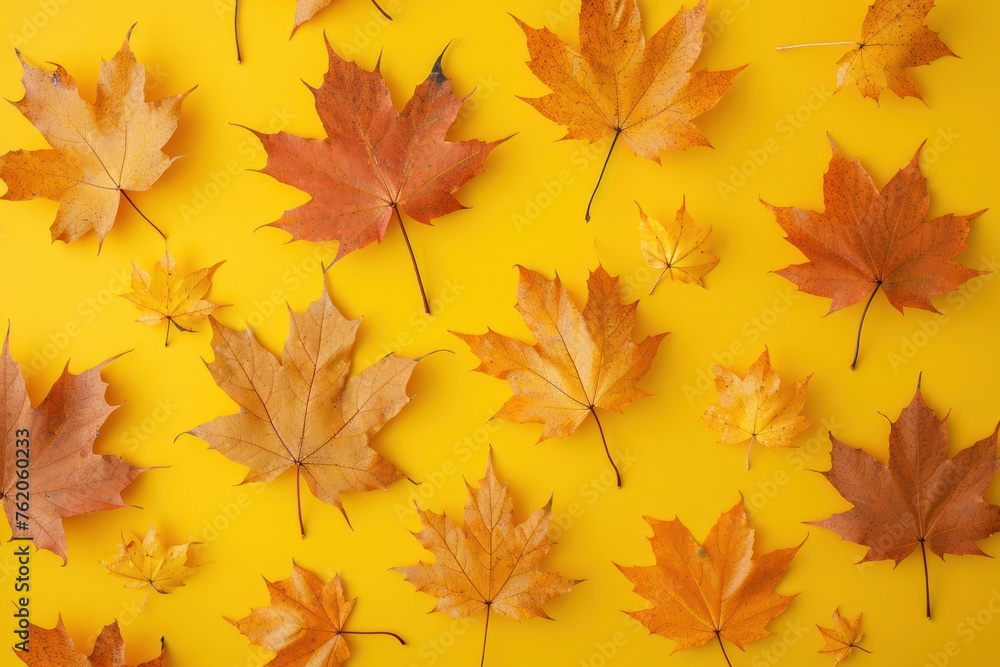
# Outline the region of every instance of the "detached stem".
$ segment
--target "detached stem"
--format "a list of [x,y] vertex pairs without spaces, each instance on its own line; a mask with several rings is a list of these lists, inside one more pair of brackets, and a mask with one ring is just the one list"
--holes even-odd
[[850,367],[852,371],[855,370],[859,355],[862,330],[867,313],[874,298],[883,283],[880,279],[876,284],[875,288],[872,292],[864,308],[859,324],[854,355],[852,362]]
[[430,314],[430,309],[429,304],[414,253],[410,242],[400,213],[397,205],[393,203],[393,209],[395,213],[407,247],[420,291],[421,296],[423,303],[425,314]]
[[162,230],[147,217],[137,206],[129,196],[125,190],[120,190],[121,194],[126,200],[145,221],[152,226],[155,231],[166,241],[166,237]]
[[800,48],[821,46],[844,45],[855,45],[860,43],[854,41],[834,41],[830,42],[807,43],[775,47],[777,51]]
[[591,206],[600,184],[602,180],[617,140],[623,130],[619,127],[616,131],[603,166],[593,192],[587,206],[585,216],[585,220],[587,223],[591,219],[590,212]]
[[484,667],[489,624],[491,608],[491,603],[487,602],[486,620],[485,625],[484,635],[481,658],[481,662],[480,667]]
[[590,411],[593,415],[598,426],[602,441],[608,460],[612,467],[616,475],[617,487],[621,489],[622,483],[621,474],[610,453],[602,425],[597,414],[594,406],[590,406]]
[[298,518],[300,529],[300,536],[304,538],[305,532],[302,510],[301,487],[301,473],[302,465],[297,463],[296,468],[296,493]]
[[926,553],[925,541],[922,537],[920,540],[921,551],[923,562],[925,585],[926,613],[927,619],[931,619],[930,590],[929,586],[928,563]]
[[371,0],[376,9],[387,19],[391,21],[393,20],[391,15],[388,14],[379,4],[376,0]]
[[239,35],[239,0],[234,0],[234,32],[236,51],[237,59],[238,63],[242,63]]
[[731,662],[725,649],[724,645],[722,641],[720,632],[716,631],[715,633],[720,647],[724,656],[729,667],[733,667]]
[[394,633],[385,631],[356,631],[340,630],[338,634],[351,635],[383,635],[393,637],[402,645],[406,645],[406,642],[398,635]]

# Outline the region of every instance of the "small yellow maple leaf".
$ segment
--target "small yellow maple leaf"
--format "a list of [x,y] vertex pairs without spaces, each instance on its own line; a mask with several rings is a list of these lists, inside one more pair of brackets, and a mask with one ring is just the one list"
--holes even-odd
[[749,466],[750,448],[755,441],[769,448],[795,447],[792,439],[816,421],[799,415],[804,406],[807,386],[811,375],[793,384],[782,387],[780,379],[774,372],[769,359],[769,353],[766,346],[764,352],[750,367],[745,378],[741,379],[737,374],[719,365],[715,366],[717,391],[719,404],[708,407],[702,418],[710,425],[721,431],[720,444],[734,444],[750,439],[747,451],[747,470]]
[[132,535],[129,540],[123,535],[111,560],[101,562],[111,573],[126,579],[125,588],[139,588],[146,587],[159,593],[169,593],[183,585],[183,580],[194,568],[187,566],[188,550],[196,541],[168,547],[152,525],[142,543]]
[[844,618],[837,608],[833,613],[834,624],[833,628],[827,628],[817,625],[817,627],[824,638],[825,642],[818,652],[833,655],[835,666],[852,655],[852,651],[856,648],[867,653],[871,652],[858,645],[863,636],[860,630],[861,613],[852,619]]
[[181,331],[192,331],[197,324],[220,306],[204,299],[211,286],[212,275],[221,263],[186,274],[179,273],[168,250],[164,257],[155,264],[152,276],[133,262],[133,271],[131,284],[133,291],[122,295],[144,313],[137,321],[152,326],[167,321],[166,345],[169,340],[170,325]]
[[686,209],[686,200],[684,200],[673,221],[665,226],[656,219],[648,217],[639,205],[640,225],[640,246],[644,260],[650,267],[661,271],[649,293],[653,292],[664,276],[681,282],[703,286],[702,277],[716,265],[719,260],[702,249],[712,231],[711,226],[703,227],[696,224]]

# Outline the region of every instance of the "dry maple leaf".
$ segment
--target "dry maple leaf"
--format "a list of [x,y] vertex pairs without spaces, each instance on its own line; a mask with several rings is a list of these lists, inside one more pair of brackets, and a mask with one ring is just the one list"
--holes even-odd
[[780,50],[810,46],[853,44],[857,47],[845,54],[838,62],[839,67],[836,92],[850,82],[856,83],[862,95],[878,101],[882,92],[888,88],[902,98],[909,96],[922,99],[916,83],[906,69],[928,64],[938,58],[955,54],[940,40],[938,33],[931,30],[923,23],[928,13],[934,6],[934,0],[876,0],[869,8],[863,23],[861,41],[817,43],[778,47]]
[[427,79],[417,87],[401,113],[396,112],[378,66],[372,73],[340,58],[327,41],[330,67],[320,88],[312,90],[316,100],[316,108],[327,135],[323,140],[303,138],[284,132],[270,135],[255,132],[269,156],[263,172],[312,196],[310,201],[288,212],[272,225],[288,232],[295,238],[313,241],[339,240],[337,258],[383,238],[394,213],[410,254],[426,312],[430,310],[415,258],[403,225],[402,213],[426,225],[438,217],[465,208],[452,195],[459,187],[484,170],[486,157],[500,141],[447,141],[445,137],[463,102],[454,95],[443,73],[440,56]]
[[6,337],[2,354],[5,448],[0,467],[0,496],[14,537],[31,537],[36,548],[49,549],[65,560],[67,544],[62,522],[66,518],[125,506],[120,493],[141,471],[116,457],[93,454],[93,446],[98,430],[113,409],[105,400],[105,384],[100,376],[100,368],[94,368],[77,375],[64,371],[40,403],[32,407],[18,366],[11,357]]
[[[85,655],[76,648],[60,617],[55,628],[49,629],[30,624],[30,650],[15,652],[19,659],[30,667],[128,667],[125,658],[125,647],[117,620],[105,627],[99,635],[89,656]],[[161,650],[159,655],[152,660],[139,664],[134,667],[163,667],[163,641],[161,637]]]
[[94,229],[101,243],[114,223],[122,196],[162,236],[163,232],[137,208],[127,192],[147,191],[174,160],[163,153],[161,148],[176,130],[183,100],[190,91],[153,102],[145,102],[145,70],[136,60],[127,38],[111,61],[102,61],[97,83],[96,103],[91,104],[80,97],[76,83],[64,68],[58,65],[54,71],[33,67],[22,59],[24,98],[13,104],[39,131],[52,148],[47,150],[17,150],[0,157],[0,177],[9,188],[3,199],[26,200],[41,197],[57,201],[59,207],[51,227],[52,238],[70,242]]
[[375,433],[407,404],[406,386],[416,361],[387,356],[352,376],[352,351],[360,320],[347,320],[331,302],[324,286],[323,295],[302,313],[290,311],[290,330],[280,360],[257,342],[250,330],[237,332],[213,323],[215,360],[207,365],[216,382],[240,408],[237,414],[222,416],[191,431],[226,457],[249,468],[245,482],[267,482],[293,466],[296,470],[297,501],[300,530],[304,536],[301,500],[302,479],[319,499],[342,509],[342,492],[380,489],[402,477],[398,470],[368,445]]
[[154,527],[150,526],[146,536],[141,542],[133,536],[126,541],[124,534],[111,560],[101,562],[111,573],[127,579],[126,588],[147,588],[147,597],[151,589],[162,594],[167,594],[184,585],[183,580],[194,568],[187,565],[188,551],[192,544],[199,544],[191,542],[168,547]]
[[863,636],[860,630],[861,613],[852,619],[844,618],[840,613],[838,608],[833,613],[834,624],[832,628],[828,628],[816,625],[824,639],[824,645],[817,651],[822,654],[831,654],[834,659],[834,666],[852,655],[853,649],[857,649],[867,653],[872,653],[858,644]]
[[503,336],[490,330],[483,336],[457,334],[481,361],[476,370],[509,381],[514,393],[496,415],[501,418],[517,422],[538,422],[543,424],[541,438],[562,437],[573,433],[589,414],[597,423],[607,457],[621,487],[621,475],[611,455],[596,408],[620,412],[624,406],[649,394],[635,386],[649,369],[664,334],[647,337],[638,343],[632,342],[636,304],[621,304],[618,281],[599,266],[588,278],[588,298],[584,308],[580,309],[559,279],[549,280],[540,274],[521,266],[516,308],[536,341],[530,344]]
[[220,306],[204,299],[210,288],[214,272],[223,262],[186,274],[179,273],[168,250],[164,257],[155,264],[152,277],[134,262],[131,283],[133,292],[121,295],[146,313],[137,320],[152,327],[166,322],[165,346],[168,342],[171,324],[180,331],[194,331],[194,326]]
[[654,270],[661,270],[649,292],[650,296],[664,276],[681,282],[703,286],[702,277],[717,264],[718,259],[710,255],[703,249],[712,230],[711,226],[705,227],[698,226],[686,210],[686,200],[684,200],[673,221],[665,226],[654,218],[649,218],[639,205],[640,225],[640,246],[644,260]]
[[[615,134],[594,191],[595,195],[617,140],[621,138],[636,154],[658,162],[662,150],[683,150],[693,146],[711,146],[692,120],[714,107],[741,68],[725,71],[690,71],[702,50],[707,0],[702,0],[688,12],[682,10],[647,41],[644,36],[639,11],[634,0],[583,0],[580,13],[580,53],[575,52],[547,28],[535,29],[514,17],[525,33],[530,57],[529,68],[552,92],[538,99],[524,99],[547,118],[569,128],[563,139],[582,139],[593,142]],[[584,216],[589,222],[593,193]]]
[[833,154],[824,182],[825,211],[821,213],[790,207],[777,207],[764,202],[786,234],[786,240],[802,251],[809,261],[803,264],[792,265],[777,272],[807,293],[832,298],[831,313],[868,298],[861,317],[851,369],[856,367],[865,316],[876,294],[882,289],[892,306],[902,313],[905,306],[938,312],[929,298],[954,290],[965,281],[986,272],[969,268],[951,259],[965,249],[970,221],[985,211],[962,216],[950,214],[926,221],[930,200],[926,180],[919,171],[920,148],[907,166],[901,170],[879,191],[859,161],[846,158],[831,140]]
[[547,535],[551,514],[551,501],[519,524],[515,524],[513,504],[506,485],[501,485],[494,472],[490,455],[485,476],[477,489],[467,484],[470,499],[465,508],[464,523],[460,526],[445,516],[425,511],[420,512],[423,528],[416,536],[423,547],[434,555],[435,562],[398,568],[418,590],[439,598],[433,609],[455,618],[469,617],[485,609],[486,615],[481,665],[485,662],[486,645],[491,611],[516,620],[538,617],[549,618],[542,607],[544,602],[569,591],[576,582],[541,569],[540,565],[553,543]]
[[765,626],[782,612],[795,596],[778,595],[772,591],[783,576],[801,545],[754,556],[754,530],[749,528],[742,500],[721,516],[709,532],[704,542],[699,544],[679,519],[668,521],[646,518],[653,530],[651,541],[655,562],[652,566],[618,567],[634,586],[635,592],[652,604],[651,608],[628,613],[650,631],[677,642],[673,652],[700,646],[716,638],[731,667],[722,639],[730,641],[743,651],[745,644],[773,635]]
[[345,625],[356,601],[346,599],[339,576],[335,576],[325,584],[316,575],[294,563],[289,579],[273,583],[265,579],[270,595],[270,606],[253,609],[248,616],[238,621],[226,619],[255,645],[261,646],[276,654],[268,664],[274,667],[341,667],[351,655],[345,635],[388,635],[405,644],[400,636],[390,632],[346,630]]
[[924,567],[927,617],[931,615],[926,549],[943,558],[946,553],[961,555],[985,555],[975,543],[1000,530],[1000,507],[985,502],[983,496],[1000,467],[997,457],[997,431],[948,459],[948,438],[944,419],[939,419],[923,399],[918,381],[917,390],[911,402],[891,425],[889,440],[889,459],[887,467],[865,451],[847,446],[832,436],[831,469],[823,474],[854,508],[821,521],[809,522],[835,532],[845,539],[869,547],[861,562],[891,559],[897,564],[920,547]]
[[750,449],[755,441],[771,448],[794,447],[793,438],[811,425],[815,420],[799,415],[805,404],[807,387],[811,374],[792,385],[782,386],[771,365],[767,347],[750,367],[744,379],[720,365],[714,366],[719,404],[708,406],[703,418],[710,426],[721,431],[720,444],[736,444],[750,439],[747,451],[747,469],[750,469]]

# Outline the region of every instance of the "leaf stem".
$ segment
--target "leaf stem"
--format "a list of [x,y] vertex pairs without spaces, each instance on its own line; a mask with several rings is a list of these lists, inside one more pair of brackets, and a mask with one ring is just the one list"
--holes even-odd
[[872,651],[871,651],[853,643],[850,647],[855,648],[868,654],[872,654]]
[[125,190],[119,190],[124,198],[145,221],[152,226],[155,231],[166,241],[166,237],[163,231],[146,216],[137,206],[129,196]]
[[483,644],[482,646],[481,661],[480,667],[483,667],[485,663],[485,657],[487,642],[491,608],[491,602],[487,602],[486,620],[485,624]]
[[622,480],[620,472],[611,455],[603,429],[602,425],[597,414],[594,406],[590,406],[590,410],[593,415],[598,426],[604,448],[609,462],[614,470],[616,477],[617,487],[621,488],[622,484]]
[[756,434],[753,434],[748,445],[746,456],[746,470],[749,471],[750,469],[750,456],[751,448],[756,438]]
[[298,463],[296,466],[296,494],[298,519],[300,530],[300,536],[304,537],[305,533],[302,509],[301,488],[301,474],[302,464]]
[[236,52],[238,63],[242,63],[241,51],[239,37],[239,0],[234,0],[234,32]]
[[728,666],[733,667],[733,666],[729,658],[722,641],[720,631],[716,630],[715,633],[718,642]]
[[420,291],[425,314],[430,314],[430,309],[429,304],[411,243],[410,242],[397,204],[393,204],[392,206],[395,213],[407,247]]
[[820,46],[843,45],[848,45],[859,44],[855,41],[833,41],[831,42],[826,42],[808,43],[780,46],[776,47],[776,50],[787,50],[799,48]]
[[393,20],[391,15],[388,14],[379,4],[376,0],[371,0],[376,9],[387,19],[391,22]]
[[167,322],[165,340],[164,345],[166,348],[169,344],[169,335],[171,326],[171,322],[168,318]]
[[856,341],[856,345],[852,362],[850,368],[853,371],[856,367],[859,355],[862,330],[867,313],[875,296],[882,285],[882,281],[880,279],[876,284],[875,288],[872,292],[865,306],[859,323]]
[[393,637],[402,645],[406,645],[406,643],[400,636],[395,633],[384,631],[350,631],[341,629],[338,634],[359,635],[383,635]]
[[664,275],[670,270],[670,266],[666,266],[663,270],[659,275],[650,290],[648,295],[652,295],[654,291],[661,281]]
[[597,182],[588,203],[585,215],[585,221],[589,222],[591,218],[590,209],[604,175],[617,140],[623,130],[619,128],[615,130],[615,134],[604,163]]
[[930,592],[929,585],[928,565],[925,544],[925,538],[920,539],[921,552],[923,560],[923,564],[925,584],[926,616],[930,621],[931,617]]

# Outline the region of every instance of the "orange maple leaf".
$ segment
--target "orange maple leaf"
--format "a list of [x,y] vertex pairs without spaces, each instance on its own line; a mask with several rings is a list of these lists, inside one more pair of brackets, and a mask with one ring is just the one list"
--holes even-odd
[[812,523],[837,533],[846,540],[869,547],[861,562],[890,559],[898,564],[919,546],[924,566],[927,618],[931,616],[927,548],[943,559],[945,553],[961,555],[985,555],[975,542],[1000,531],[1000,507],[986,502],[983,496],[1000,467],[997,457],[997,431],[948,459],[948,438],[945,424],[923,400],[919,380],[914,397],[890,428],[888,466],[862,450],[849,447],[832,436],[831,469],[823,474],[853,507],[849,510]]
[[824,639],[824,645],[817,651],[822,654],[829,654],[833,657],[835,665],[850,657],[855,648],[866,653],[872,653],[858,644],[863,636],[860,630],[861,613],[852,619],[843,617],[837,608],[833,614],[834,627],[830,628],[816,625]]
[[352,351],[360,320],[347,320],[331,302],[324,286],[323,295],[302,313],[290,311],[290,330],[280,359],[258,343],[250,330],[236,332],[213,322],[215,360],[207,365],[217,383],[239,407],[239,413],[220,417],[191,431],[225,456],[249,468],[245,482],[268,481],[294,466],[296,473],[297,502],[300,531],[305,535],[301,502],[302,478],[319,499],[343,510],[341,493],[380,489],[403,477],[398,470],[368,445],[377,431],[407,404],[406,386],[416,361],[388,355],[352,376]]
[[329,66],[321,87],[313,90],[317,110],[327,135],[325,139],[309,139],[282,132],[273,135],[256,133],[269,158],[263,172],[312,196],[310,201],[288,212],[272,225],[288,232],[295,238],[313,241],[339,240],[337,258],[383,238],[394,213],[410,253],[426,313],[430,310],[401,213],[427,225],[434,219],[464,208],[452,194],[469,180],[484,170],[486,157],[502,141],[447,141],[445,137],[463,102],[452,93],[439,57],[427,79],[418,86],[400,114],[396,112],[378,65],[372,73],[340,58],[328,42]]
[[969,268],[951,259],[965,249],[970,222],[985,211],[963,216],[948,214],[926,222],[930,201],[926,179],[921,175],[919,166],[920,148],[906,167],[902,169],[879,191],[859,161],[846,158],[831,140],[832,158],[824,180],[825,211],[821,213],[790,207],[777,207],[764,202],[786,234],[786,239],[802,251],[809,261],[784,268],[776,272],[796,284],[802,292],[832,298],[831,313],[868,298],[861,317],[851,369],[855,368],[860,348],[861,332],[868,309],[877,293],[883,291],[891,304],[902,313],[905,306],[938,312],[929,298],[954,290],[965,281],[986,272]]
[[[77,650],[59,615],[55,628],[47,629],[33,624],[29,625],[30,641],[30,650],[15,653],[23,663],[31,667],[128,667],[125,657],[125,647],[118,622],[105,626],[99,635],[89,656]],[[161,638],[160,654],[152,660],[137,665],[134,667],[162,667],[164,646],[163,638]]]
[[270,596],[270,605],[252,610],[249,615],[238,621],[226,619],[255,645],[259,645],[277,654],[268,664],[274,667],[342,667],[351,654],[345,635],[388,635],[405,644],[401,637],[391,632],[346,630],[345,625],[353,609],[356,599],[346,599],[339,575],[324,584],[315,574],[294,563],[289,578],[275,583],[265,580]]
[[781,386],[781,380],[775,373],[771,365],[767,347],[749,369],[745,378],[741,378],[731,371],[719,365],[714,366],[716,377],[715,381],[719,404],[708,407],[702,418],[712,427],[722,431],[720,442],[726,444],[735,444],[750,439],[747,450],[747,469],[750,469],[750,449],[755,441],[766,447],[794,447],[793,438],[811,425],[815,420],[799,415],[805,404],[807,386],[811,375],[791,385]]
[[700,545],[679,519],[668,521],[646,518],[653,529],[651,543],[656,565],[633,567],[617,566],[634,586],[635,592],[652,604],[651,608],[627,613],[653,632],[676,642],[674,652],[703,645],[713,639],[717,640],[731,667],[722,639],[730,641],[743,651],[745,644],[773,635],[766,626],[774,618],[784,611],[795,596],[778,595],[772,591],[783,576],[800,546],[754,555],[754,530],[749,528],[742,500],[721,516]]
[[[641,19],[635,0],[583,0],[580,13],[580,54],[572,49],[546,28],[535,29],[514,17],[525,33],[530,57],[529,68],[552,92],[537,99],[524,99],[550,120],[568,127],[564,139],[582,139],[593,142],[615,134],[593,193],[598,187],[619,137],[637,154],[659,163],[662,150],[683,150],[693,146],[711,146],[692,120],[714,107],[742,67],[722,72],[691,71],[702,49],[707,0],[701,0],[691,11],[680,11],[647,41],[643,34]],[[589,222],[592,194],[584,216]]]
[[145,70],[136,60],[127,38],[111,61],[102,62],[98,78],[96,101],[93,105],[79,97],[76,81],[58,64],[54,72],[33,67],[22,59],[24,98],[13,104],[39,131],[52,148],[47,150],[17,150],[0,157],[0,177],[9,188],[2,198],[12,200],[26,200],[43,197],[60,203],[51,229],[52,238],[70,242],[95,229],[100,244],[113,226],[122,197],[162,236],[163,232],[136,207],[127,192],[148,191],[174,160],[163,153],[161,148],[176,130],[183,100],[190,91],[153,102],[145,102]]
[[126,506],[121,497],[122,490],[132,482],[141,471],[117,457],[93,454],[93,445],[99,429],[113,410],[104,397],[106,386],[100,376],[100,368],[93,368],[77,375],[64,371],[40,403],[32,407],[17,364],[13,360],[5,337],[0,363],[4,377],[2,402],[5,408],[5,441],[3,458],[0,462],[0,495],[14,537],[30,535],[36,548],[51,550],[65,561],[67,557],[67,544],[62,519]]
[[620,412],[624,406],[649,394],[636,386],[649,369],[664,334],[647,337],[637,344],[632,340],[637,303],[621,304],[618,281],[599,266],[588,278],[588,298],[584,308],[579,308],[559,279],[549,280],[540,274],[521,267],[516,308],[535,339],[534,345],[509,338],[489,330],[482,336],[457,334],[481,361],[476,370],[509,381],[515,395],[497,412],[497,417],[517,422],[539,422],[544,425],[540,437],[562,437],[573,433],[588,415],[593,415],[600,431],[605,451],[621,487],[621,476],[610,452],[596,408]]
[[553,543],[547,535],[551,514],[551,501],[519,524],[514,523],[514,507],[506,484],[501,485],[493,471],[492,454],[488,460],[486,474],[477,489],[467,484],[470,499],[465,508],[464,525],[460,526],[445,516],[425,511],[420,512],[423,528],[416,536],[422,546],[434,555],[435,561],[397,569],[419,590],[439,598],[434,609],[455,618],[469,617],[485,609],[486,615],[481,665],[485,662],[486,644],[491,612],[517,620],[538,617],[548,618],[542,606],[544,602],[569,591],[576,582],[540,568]]

